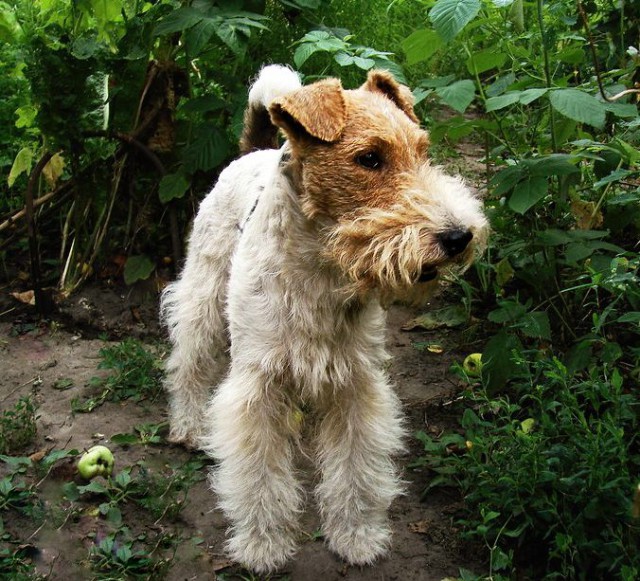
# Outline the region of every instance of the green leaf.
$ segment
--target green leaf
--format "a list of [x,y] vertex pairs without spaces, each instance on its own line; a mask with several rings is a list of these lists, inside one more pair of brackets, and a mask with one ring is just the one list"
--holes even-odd
[[607,111],[613,114],[618,117],[625,118],[634,118],[638,117],[638,109],[636,104],[632,103],[622,103],[614,102],[612,103],[608,102],[603,104]]
[[503,324],[509,322],[517,321],[526,314],[527,308],[518,302],[505,300],[500,302],[499,308],[492,311],[487,315],[489,321]]
[[216,29],[219,23],[211,19],[203,19],[184,32],[184,39],[187,53],[191,59],[198,56],[208,44],[212,36],[216,33]]
[[425,29],[421,29],[414,32],[402,42],[402,48],[407,58],[407,64],[412,65],[427,60],[444,44],[442,38],[435,30]]
[[519,102],[524,105],[527,105],[531,103],[547,93],[549,89],[545,88],[534,88],[532,89],[527,89],[523,91],[520,96]]
[[122,524],[122,515],[120,509],[116,506],[109,506],[108,510],[106,511],[105,516],[106,520],[113,525],[118,526]]
[[300,69],[302,66],[308,59],[311,56],[315,53],[321,51],[317,44],[308,42],[304,42],[297,47],[294,53],[293,59],[297,69]]
[[507,193],[512,190],[515,186],[524,176],[524,168],[519,164],[516,165],[508,166],[491,178],[489,185],[489,189],[493,188],[492,194],[497,197]]
[[227,156],[228,150],[228,143],[224,137],[219,131],[208,128],[208,132],[202,132],[197,139],[184,149],[182,154],[185,170],[189,173],[193,173],[199,170],[206,171],[210,170],[221,164]]
[[189,180],[181,173],[164,175],[159,185],[159,196],[160,200],[163,204],[177,198],[182,198],[190,185]]
[[537,239],[543,244],[547,246],[556,246],[566,244],[572,242],[574,238],[571,233],[563,231],[564,230],[550,228],[546,230],[537,232]]
[[5,2],[0,2],[0,41],[7,43],[12,43],[20,39],[22,35],[22,30],[15,15],[16,9]]
[[475,96],[475,84],[470,80],[460,80],[446,87],[437,88],[436,93],[444,103],[461,113],[463,113],[471,103]]
[[573,159],[569,155],[565,154],[552,154],[537,158],[524,160],[521,162],[529,171],[529,175],[534,176],[549,176],[554,175],[559,176],[572,174],[581,171],[569,160]]
[[539,338],[547,340],[551,340],[551,332],[549,320],[547,313],[538,311],[525,314],[518,322],[518,329],[525,335],[532,338]]
[[508,202],[509,207],[514,211],[520,214],[524,214],[547,194],[548,189],[547,178],[539,176],[529,177],[519,182],[516,186]]
[[24,146],[18,153],[15,158],[8,177],[8,186],[12,187],[19,176],[23,173],[30,173],[33,157],[33,153],[30,148]]
[[78,486],[78,493],[83,494],[89,492],[89,493],[102,494],[106,494],[108,490],[104,485],[99,482],[94,480],[88,484],[82,486]]
[[66,482],[62,487],[62,491],[64,496],[69,500],[73,502],[77,501],[80,497],[80,493],[77,485],[73,482]]
[[587,340],[583,340],[571,347],[568,352],[565,359],[565,364],[570,375],[587,368],[592,358],[592,343]]
[[552,107],[561,114],[575,121],[587,124],[600,129],[604,126],[606,117],[606,107],[593,96],[581,90],[573,88],[558,89],[551,92],[549,97]]
[[334,59],[340,66],[345,67],[354,64],[355,57],[345,52],[342,51],[335,54]]
[[503,387],[509,379],[513,378],[519,370],[519,365],[517,360],[513,356],[513,352],[522,352],[522,344],[516,336],[505,331],[501,331],[488,342],[482,354],[483,367],[482,372],[486,382],[487,390],[490,394]]
[[624,323],[640,323],[640,311],[633,311],[624,314],[617,319],[617,322]]
[[128,445],[139,443],[139,438],[135,434],[127,433],[125,434],[116,434],[111,437],[111,441],[116,444],[125,446]]
[[636,173],[635,171],[620,168],[613,171],[607,176],[599,180],[593,184],[593,188],[599,188],[607,184],[617,182],[623,180]]
[[584,62],[585,58],[585,52],[584,43],[582,43],[578,46],[568,46],[559,52],[556,57],[559,61],[567,63],[574,65],[578,65]]
[[506,257],[497,263],[495,267],[496,275],[496,284],[501,288],[514,277],[515,271],[511,265],[510,260]]
[[510,86],[515,82],[516,78],[515,73],[510,72],[498,78],[484,90],[488,97],[494,97],[503,94],[507,89]]
[[488,112],[495,111],[519,102],[520,100],[521,93],[519,90],[514,92],[510,92],[496,97],[492,97],[486,100],[486,111]]
[[124,268],[124,279],[126,284],[130,285],[140,280],[146,280],[151,274],[155,268],[154,262],[144,255],[138,255],[136,256],[131,256],[128,258]]
[[132,558],[133,554],[129,546],[127,545],[123,545],[117,549],[116,554],[116,558],[122,563],[127,563]]
[[448,42],[454,39],[462,30],[478,13],[481,7],[481,0],[438,0],[429,13],[429,18],[433,25],[444,41]]
[[154,35],[159,36],[181,32],[188,29],[202,21],[206,17],[203,13],[188,7],[181,7],[161,19],[154,31]]
[[492,69],[501,67],[507,59],[507,54],[500,52],[496,52],[495,49],[486,49],[473,54],[467,59],[466,64],[468,70],[472,75],[478,73],[478,74],[483,73]]
[[570,263],[576,263],[587,258],[592,255],[595,250],[593,246],[587,243],[581,242],[575,242],[567,245],[565,253],[565,259]]
[[375,66],[376,61],[372,59],[364,58],[357,56],[356,55],[353,59],[355,65],[360,68],[364,70],[369,70]]

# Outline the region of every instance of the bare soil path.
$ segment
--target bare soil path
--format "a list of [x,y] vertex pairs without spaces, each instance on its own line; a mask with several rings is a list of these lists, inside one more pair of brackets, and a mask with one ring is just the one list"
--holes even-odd
[[[41,511],[35,516],[8,506],[0,510],[5,529],[0,531],[0,550],[6,549],[8,555],[27,554],[37,573],[53,580],[117,579],[121,578],[182,580],[257,579],[225,559],[223,548],[226,524],[220,512],[214,509],[215,499],[203,478],[208,460],[201,455],[167,444],[161,436],[159,443],[118,443],[111,438],[118,434],[137,434],[135,426],[157,426],[166,421],[166,401],[162,395],[154,400],[107,402],[88,413],[72,412],[72,401],[83,401],[100,391],[90,380],[107,372],[98,369],[101,348],[110,343],[97,338],[97,329],[125,336],[142,336],[147,344],[158,346],[159,338],[153,299],[144,308],[128,304],[129,298],[93,289],[67,308],[68,322],[31,327],[7,315],[0,322],[0,411],[9,413],[21,397],[31,397],[37,405],[37,433],[35,441],[16,456],[86,449],[98,443],[110,446],[116,458],[116,473],[126,468],[133,479],[149,481],[148,497],[167,505],[151,512],[133,495],[116,502],[122,518],[100,514],[99,507],[105,500],[104,492],[86,492],[78,499],[69,498],[65,486],[77,479],[74,458],[61,459],[44,473],[35,466],[18,473],[10,463],[0,463],[0,478],[13,474],[13,482],[23,481],[36,492]],[[480,573],[482,567],[465,544],[458,540],[454,522],[459,499],[440,491],[420,499],[430,475],[410,465],[420,455],[421,445],[412,435],[420,429],[436,433],[455,424],[445,403],[456,397],[461,387],[448,371],[452,360],[461,360],[465,353],[447,348],[447,332],[404,332],[400,327],[417,314],[405,308],[393,307],[389,314],[388,348],[394,358],[389,371],[404,404],[410,433],[407,453],[400,459],[408,492],[394,503],[390,512],[395,536],[390,556],[371,568],[348,567],[327,550],[318,534],[319,522],[311,501],[304,519],[305,538],[295,559],[275,578],[297,581],[372,580],[428,581],[457,576],[460,566]],[[124,545],[162,565],[146,568],[133,558],[130,569],[109,569]],[[111,557],[100,562],[95,548],[111,534],[116,541]],[[443,353],[416,349],[415,342],[445,344]],[[193,471],[193,459],[205,466]],[[171,484],[180,481],[183,485],[174,491]],[[166,490],[153,487],[166,481]],[[160,427],[158,435],[166,436],[166,429]],[[457,344],[454,332],[449,344]]]

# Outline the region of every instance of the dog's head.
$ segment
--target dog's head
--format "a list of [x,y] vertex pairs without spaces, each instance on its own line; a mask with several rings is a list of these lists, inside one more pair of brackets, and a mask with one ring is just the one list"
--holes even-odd
[[296,90],[276,99],[269,108],[273,123],[281,128],[287,136],[292,154],[291,177],[306,216],[324,226],[325,257],[345,274],[353,291],[359,294],[375,290],[387,300],[394,298],[414,299],[425,294],[434,286],[443,270],[466,268],[483,245],[487,234],[487,222],[483,214],[481,202],[464,184],[460,178],[448,176],[439,168],[431,165],[428,158],[429,135],[421,129],[414,112],[412,93],[385,71],[372,71],[364,85],[355,90],[344,90],[337,79],[327,79]]

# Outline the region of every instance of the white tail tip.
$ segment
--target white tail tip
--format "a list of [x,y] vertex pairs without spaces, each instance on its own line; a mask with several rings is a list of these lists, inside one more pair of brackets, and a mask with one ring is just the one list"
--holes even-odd
[[286,66],[273,64],[262,68],[256,80],[253,84],[249,92],[249,105],[261,105],[267,109],[273,100],[279,97],[295,90],[301,87],[301,83],[298,74]]

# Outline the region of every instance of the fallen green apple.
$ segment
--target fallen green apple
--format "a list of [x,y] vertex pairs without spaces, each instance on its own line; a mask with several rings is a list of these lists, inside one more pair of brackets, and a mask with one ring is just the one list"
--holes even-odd
[[108,476],[112,473],[114,465],[114,457],[111,451],[107,447],[100,445],[96,445],[85,452],[79,461],[77,467],[79,474],[84,478],[89,480],[97,476]]
[[465,358],[463,362],[463,368],[467,375],[474,377],[480,376],[482,368],[482,353],[472,353]]

